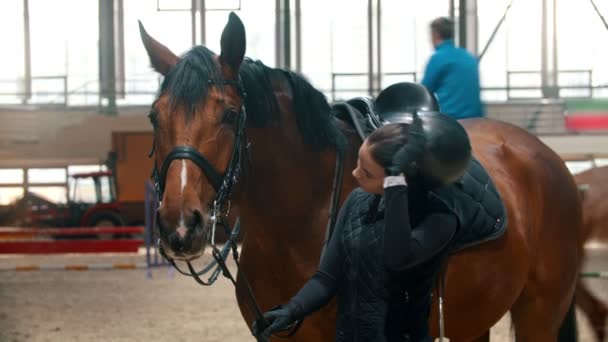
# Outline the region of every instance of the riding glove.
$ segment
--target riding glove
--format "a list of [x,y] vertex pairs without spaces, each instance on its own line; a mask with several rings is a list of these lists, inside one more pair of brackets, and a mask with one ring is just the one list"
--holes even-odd
[[394,176],[403,173],[409,176],[413,176],[419,166],[418,164],[421,160],[424,154],[426,146],[426,140],[421,120],[416,114],[412,123],[409,127],[408,134],[407,143],[398,150],[393,157],[391,164],[387,166],[385,171],[387,175]]
[[286,304],[276,307],[263,314],[264,319],[268,322],[268,326],[264,327],[259,327],[255,321],[252,328],[254,336],[259,336],[268,339],[272,333],[279,331],[288,329],[292,325],[303,318],[303,309],[301,305],[293,301],[291,301]]

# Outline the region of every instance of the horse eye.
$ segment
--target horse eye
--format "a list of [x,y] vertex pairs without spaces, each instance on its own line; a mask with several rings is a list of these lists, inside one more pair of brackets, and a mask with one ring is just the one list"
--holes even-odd
[[224,114],[221,121],[224,124],[234,124],[238,115],[238,114],[236,111],[232,110],[227,110]]

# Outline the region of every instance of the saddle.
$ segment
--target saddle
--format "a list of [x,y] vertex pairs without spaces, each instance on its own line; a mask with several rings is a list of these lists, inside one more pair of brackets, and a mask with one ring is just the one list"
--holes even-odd
[[335,117],[353,126],[361,139],[364,140],[376,129],[389,122],[407,122],[411,121],[411,115],[407,113],[399,114],[392,113],[388,114],[374,110],[374,100],[369,97],[356,97],[345,101],[337,102],[331,105],[334,113]]

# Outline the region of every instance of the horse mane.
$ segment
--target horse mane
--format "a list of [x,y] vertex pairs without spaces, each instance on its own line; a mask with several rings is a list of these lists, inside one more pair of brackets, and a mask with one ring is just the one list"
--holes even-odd
[[[345,138],[337,127],[332,110],[324,95],[316,89],[303,77],[293,72],[269,67],[258,61],[245,58],[241,66],[240,73],[246,95],[245,102],[249,123],[256,127],[267,127],[270,123],[280,121],[282,114],[274,91],[274,85],[286,80],[291,89],[293,101],[292,107],[295,112],[298,128],[305,144],[322,149],[330,147],[342,149],[345,143]],[[161,86],[161,92],[168,92],[171,96],[171,111],[176,113],[177,106],[186,105],[186,115],[191,118],[197,105],[201,104],[207,97],[209,86],[208,80],[223,78],[212,51],[203,46],[196,46],[182,56],[181,61],[168,73]]]

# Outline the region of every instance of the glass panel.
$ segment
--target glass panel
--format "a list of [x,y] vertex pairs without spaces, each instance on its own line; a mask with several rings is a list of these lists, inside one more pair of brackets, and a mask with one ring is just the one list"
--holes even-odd
[[23,169],[0,169],[0,183],[3,184],[22,184],[23,182],[23,177],[24,173]]
[[0,1],[0,32],[5,33],[0,35],[0,45],[5,53],[2,54],[2,62],[0,65],[0,103],[18,103],[22,100],[18,94],[24,91],[23,77],[24,69],[23,6],[23,1],[20,0]]
[[67,76],[52,76],[48,77],[32,77],[32,96],[29,102],[34,103],[59,104],[66,103],[66,85]]
[[347,76],[335,89],[336,97],[351,97],[355,95],[368,95],[368,82],[367,78],[368,66],[368,36],[367,32],[368,8],[366,1],[357,1],[339,0],[330,2],[321,0],[301,1],[302,30],[301,53],[302,73],[306,75],[316,87],[325,92],[328,97],[332,95],[332,75],[349,74],[353,73],[361,75],[354,77]]
[[41,183],[66,183],[66,168],[58,168],[54,169],[48,168],[42,168],[40,169],[28,169],[28,181],[30,184]]
[[91,178],[76,178],[78,179],[70,178],[70,200],[74,202],[83,203],[97,203],[97,197],[94,180]]
[[558,74],[558,85],[565,88],[560,89],[560,97],[592,97],[592,70],[561,70]]
[[[242,8],[244,4],[242,2],[254,4],[252,1],[230,0],[205,0],[205,5],[207,10],[232,10],[236,11]],[[258,1],[254,2],[257,6]]]
[[[415,39],[412,41],[408,40],[404,41],[408,49],[414,51],[415,55],[412,61],[415,63],[415,70],[418,74],[417,80],[422,80],[424,69],[431,55],[435,51],[431,44],[430,27],[431,21],[441,16],[445,16],[449,15],[449,1],[439,0],[431,0],[429,1],[415,1],[410,8],[411,15],[403,13],[395,13],[405,15],[410,17],[409,21],[413,23],[415,31],[414,34]],[[387,54],[392,52],[384,50],[383,54]],[[387,15],[385,10],[382,15]],[[399,18],[394,20],[400,21]],[[411,1],[406,2],[411,4]],[[392,23],[386,22],[390,25]]]
[[381,80],[381,88],[383,89],[395,83],[402,82],[417,82],[417,76],[415,72],[405,72],[403,73],[383,73]]
[[189,11],[191,7],[192,1],[193,0],[156,0],[157,2],[157,6],[160,11],[172,11],[176,10]]
[[[95,82],[98,78],[98,1],[62,0],[29,0],[31,36],[32,77],[49,76],[67,76],[67,88],[69,92],[77,92],[90,82]],[[48,82],[41,82],[39,92],[53,93],[32,98],[36,102],[65,103],[63,96],[64,87],[63,80],[54,80],[50,86]],[[97,96],[94,97],[89,105],[97,104]],[[62,13],[60,17],[52,14]]]
[[509,87],[535,88],[537,89],[509,89],[508,96],[510,99],[533,98],[542,98],[542,94],[541,87],[542,83],[540,71],[508,71],[507,73],[508,83]]
[[56,203],[66,203],[67,197],[67,191],[65,187],[53,186],[46,187],[38,186],[30,186],[28,191],[50,201]]
[[23,197],[24,193],[24,191],[23,187],[0,187],[0,205],[8,205]]
[[595,161],[597,167],[605,166],[608,165],[608,158],[596,158]]
[[[176,54],[180,55],[190,49],[192,44],[191,16],[190,11],[157,11],[157,0],[123,0],[124,10],[125,77],[126,81],[125,87],[126,95],[124,99],[117,100],[119,105],[129,105],[136,104],[149,105],[154,99],[160,83],[161,77],[151,69],[149,58],[142,44],[138,24],[139,19],[150,35],[163,44]],[[168,0],[163,3],[170,3]]]
[[[415,72],[417,63],[417,47],[416,36],[418,25],[416,14],[416,8],[426,6],[425,3],[416,3],[412,1],[388,0],[381,1],[381,22],[382,72]],[[387,82],[383,76],[382,80],[386,87],[392,83]]]
[[[506,88],[510,71],[532,71],[538,74],[538,82],[535,76],[528,75],[519,76],[517,80],[512,80],[511,86],[532,87],[540,87],[541,51],[541,22],[542,14],[541,1],[523,3],[514,2],[504,22],[497,33],[480,63],[480,74],[482,87],[499,87]],[[480,54],[488,42],[491,35],[511,0],[497,0],[495,1],[478,1],[478,49]],[[511,98],[539,98],[543,95],[540,90],[513,90],[507,96]],[[496,89],[483,94],[484,100],[506,100],[503,93]],[[525,25],[521,23],[530,23]]]
[[[541,70],[541,35],[542,1],[529,1],[524,5],[515,3],[507,17],[506,21],[507,35],[507,70],[513,70],[518,71]],[[522,23],[528,23],[523,26]]]
[[[594,43],[595,39],[605,42],[608,38],[608,34],[601,20],[598,16],[590,2],[584,2],[584,6],[579,0],[560,0],[557,7],[558,37],[558,61],[560,70],[592,70],[593,85],[608,84],[608,50],[608,45]],[[608,1],[594,1],[599,10],[607,19],[608,9]],[[573,92],[559,93],[563,96],[586,96],[588,91]],[[559,86],[567,86],[571,83],[570,79],[562,78],[560,74]],[[577,18],[574,25],[571,18]]]
[[[480,74],[482,87],[506,87],[507,81],[507,63],[508,59],[507,46],[507,23],[503,22],[493,41],[490,44],[485,54],[480,62]],[[488,43],[491,35],[499,22],[511,0],[496,0],[492,1],[477,1],[478,19],[478,50],[480,54]],[[487,93],[483,93],[484,100],[506,100],[506,94],[493,91]],[[509,16],[513,14],[512,8],[508,15]]]
[[109,177],[100,177],[100,178],[101,202],[104,203],[109,203],[113,202],[113,197],[114,199],[112,185]]

